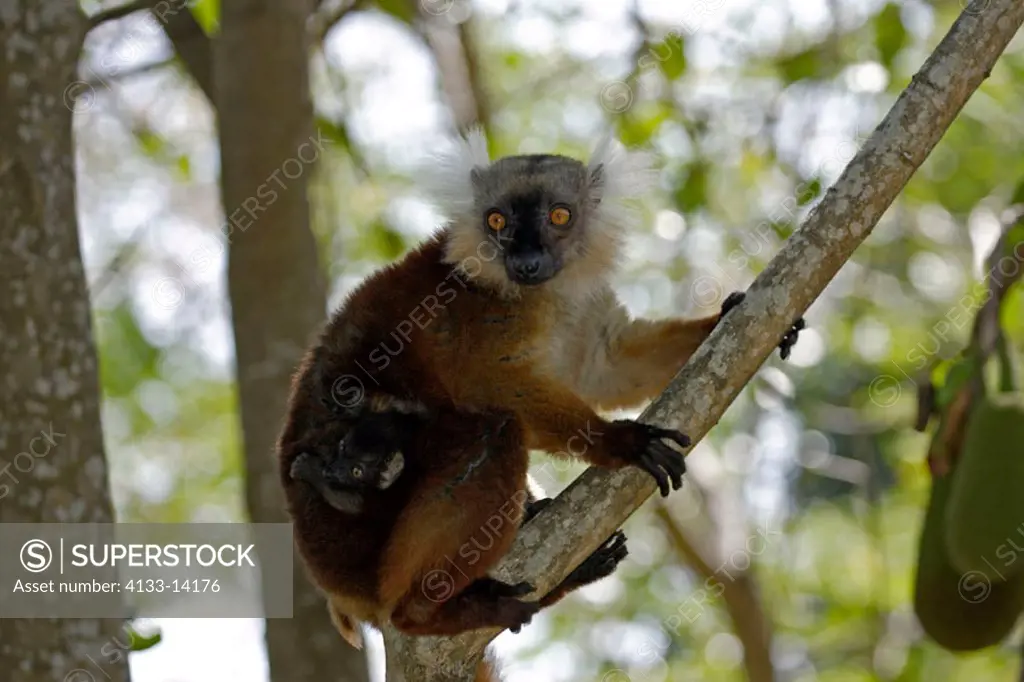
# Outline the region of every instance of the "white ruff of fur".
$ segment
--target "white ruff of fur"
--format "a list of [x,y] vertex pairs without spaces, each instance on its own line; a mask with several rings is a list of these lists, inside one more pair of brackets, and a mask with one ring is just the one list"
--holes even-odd
[[[652,153],[627,151],[609,132],[598,143],[587,166],[591,200],[586,219],[587,237],[567,261],[562,271],[542,287],[568,299],[579,299],[602,293],[622,254],[624,231],[641,220],[637,206],[631,202],[649,191],[657,182],[658,174]],[[487,286],[504,298],[519,298],[521,286],[508,279],[493,246],[476,226],[480,219],[475,208],[470,174],[474,168],[484,168],[490,164],[485,137],[479,129],[474,129],[444,152],[436,156],[431,167],[424,173],[423,184],[449,219],[446,262],[452,264],[469,279]]]
[[552,281],[551,285],[563,296],[573,299],[601,294],[617,268],[623,252],[626,231],[640,222],[642,217],[637,200],[648,192],[656,185],[659,173],[654,164],[654,155],[648,152],[630,151],[617,141],[610,130],[600,138],[587,164],[588,178],[594,183],[590,192],[593,203],[589,209],[586,221],[588,236],[581,244],[581,248]]
[[474,209],[473,188],[470,175],[474,168],[485,168],[490,165],[486,138],[481,128],[475,127],[468,131],[465,137],[459,137],[451,142],[449,146],[431,157],[430,162],[420,170],[420,183],[441,211],[450,219],[471,215]]

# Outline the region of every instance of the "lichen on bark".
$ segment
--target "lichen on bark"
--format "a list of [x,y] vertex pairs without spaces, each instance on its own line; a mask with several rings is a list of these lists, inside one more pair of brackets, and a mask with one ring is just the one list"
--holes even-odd
[[[65,97],[76,76],[78,58],[85,32],[85,20],[75,0],[12,0],[0,4],[0,180],[0,326],[0,523],[28,522],[63,523],[108,522],[113,520],[100,420],[100,391],[88,296],[76,220],[72,111],[76,101]],[[0,619],[0,668],[6,681],[71,680],[78,670],[116,682],[128,680],[126,652],[109,646],[117,638],[124,642],[121,620]]]

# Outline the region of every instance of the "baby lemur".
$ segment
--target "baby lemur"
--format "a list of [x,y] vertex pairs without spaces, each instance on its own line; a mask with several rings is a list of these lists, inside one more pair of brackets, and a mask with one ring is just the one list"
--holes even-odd
[[[334,615],[378,625],[387,621],[408,634],[451,634],[483,627],[517,628],[551,597],[533,603],[519,599],[529,586],[501,584],[485,575],[509,547],[522,521],[529,449],[572,455],[604,468],[636,466],[653,475],[663,495],[680,486],[685,468],[682,454],[669,444],[686,447],[690,439],[677,431],[629,420],[608,421],[595,410],[631,407],[660,393],[716,324],[720,314],[694,319],[632,320],[608,284],[632,220],[621,200],[636,196],[653,178],[643,156],[628,154],[610,140],[599,146],[588,164],[557,155],[523,155],[488,161],[483,136],[473,133],[435,167],[433,193],[450,219],[445,227],[398,262],[373,274],[350,295],[304,358],[293,383],[287,422],[279,442],[280,473],[299,549],[314,580],[328,593]],[[350,431],[370,413],[396,411],[422,420],[392,452],[402,453],[404,468],[396,478],[390,472],[399,460],[376,460],[378,489],[354,502],[352,495],[333,495],[301,472],[318,470],[324,480],[338,473],[321,468],[334,459]],[[784,355],[795,340],[798,325],[780,342]]]
[[377,491],[386,491],[402,473],[405,467],[405,457],[402,450],[412,444],[412,432],[423,424],[421,415],[392,410],[381,411],[369,411],[355,423],[338,444],[336,449],[305,451],[292,460],[290,474],[292,479],[304,481],[317,490],[327,503],[339,511],[354,515],[363,511],[365,497]]
[[[304,452],[293,460],[290,473],[293,479],[307,482],[335,509],[349,515],[359,515],[351,520],[373,527],[382,509],[401,508],[407,500],[408,486],[389,498],[385,493],[406,470],[407,460],[409,464],[408,476],[421,476],[420,461],[416,454],[416,430],[432,427],[425,416],[390,409],[377,412],[370,411],[352,425],[336,451]],[[541,607],[553,604],[570,591],[608,576],[628,553],[625,535],[619,530],[581,564],[555,589],[540,601]],[[331,607],[331,615],[336,629],[354,646],[361,646],[361,635],[356,624],[344,614]],[[522,523],[526,522],[551,502],[550,498],[537,499],[535,489],[528,489],[524,497],[515,502],[524,506]],[[458,486],[469,479],[471,471],[468,467],[449,482],[449,486]],[[527,583],[506,591],[513,595],[533,591]],[[500,592],[506,587],[496,581],[484,582]],[[373,541],[355,546],[355,552],[374,546]],[[482,446],[491,434],[478,433]],[[403,447],[411,453],[409,461],[402,453]]]

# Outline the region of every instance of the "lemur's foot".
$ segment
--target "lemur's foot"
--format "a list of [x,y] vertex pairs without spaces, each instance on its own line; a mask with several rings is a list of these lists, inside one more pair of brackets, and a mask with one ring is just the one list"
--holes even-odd
[[783,360],[788,359],[791,350],[797,341],[799,332],[807,326],[803,317],[802,317],[796,320],[790,329],[784,335],[782,340],[779,345],[780,355]]
[[533,585],[527,582],[511,583],[507,583],[488,577],[483,577],[473,582],[467,590],[473,590],[485,593],[495,598],[518,598],[528,595],[536,589]]
[[[798,335],[800,331],[806,328],[806,322],[802,316],[795,321],[791,327],[784,335],[778,346],[782,360],[788,359],[792,348],[798,340]],[[721,307],[721,316],[723,316],[745,299],[745,292],[731,292],[724,300]]]
[[536,500],[527,502],[522,520],[522,524],[525,524],[553,502],[553,498],[543,498]]
[[565,580],[565,584],[573,586],[573,588],[583,586],[597,581],[612,574],[618,565],[628,554],[628,549],[626,545],[626,536],[622,530],[618,530],[600,547],[579,565]]

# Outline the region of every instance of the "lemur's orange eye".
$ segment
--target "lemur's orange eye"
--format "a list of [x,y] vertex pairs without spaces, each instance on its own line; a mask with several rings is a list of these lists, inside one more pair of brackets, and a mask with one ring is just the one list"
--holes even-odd
[[487,223],[490,228],[496,231],[500,231],[505,227],[506,221],[505,217],[503,216],[501,212],[495,210],[490,212],[487,216]]
[[549,216],[551,223],[557,226],[564,226],[571,220],[571,212],[566,207],[556,207],[550,211]]

